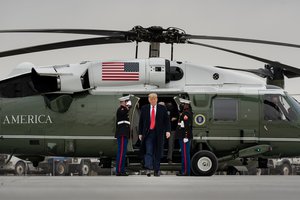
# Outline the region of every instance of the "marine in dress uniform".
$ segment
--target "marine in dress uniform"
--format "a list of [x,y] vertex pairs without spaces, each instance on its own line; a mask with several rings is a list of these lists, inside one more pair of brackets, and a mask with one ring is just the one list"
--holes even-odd
[[193,137],[192,129],[193,123],[193,115],[190,108],[190,101],[185,99],[180,99],[180,114],[176,131],[176,137],[179,141],[180,146],[181,150],[181,165],[182,163],[181,172],[176,175],[182,176],[189,176],[190,174],[190,155],[191,141]]
[[129,112],[129,108],[127,104],[128,100],[129,100],[129,96],[127,96],[119,98],[120,102],[120,106],[117,111],[116,116],[116,129],[115,138],[117,138],[118,147],[116,161],[116,175],[119,176],[128,176],[128,175],[125,170],[126,155],[127,149],[128,139],[130,136],[130,129]]

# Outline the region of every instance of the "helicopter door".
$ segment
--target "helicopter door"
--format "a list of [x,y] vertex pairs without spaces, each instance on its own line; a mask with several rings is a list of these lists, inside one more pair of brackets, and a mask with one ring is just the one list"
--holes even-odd
[[140,98],[133,95],[130,95],[131,108],[129,111],[129,120],[131,125],[130,132],[130,139],[128,140],[127,151],[132,152],[134,151],[133,146],[134,145],[135,145],[138,140],[138,128],[140,112],[138,106],[137,107]]
[[[2,119],[3,119],[2,112],[2,99],[0,99],[0,119]],[[2,120],[1,120],[0,127],[0,134],[2,134],[1,125],[2,127]]]
[[[300,135],[299,130],[299,125],[293,119],[291,115],[291,111],[293,110],[293,107],[289,100],[286,96],[278,94],[264,94],[261,92],[262,103],[261,106],[260,135],[260,139],[264,141],[268,141],[273,148],[272,152],[275,154],[279,154],[296,155],[299,151],[299,143],[298,143]],[[278,150],[281,149],[281,152]]]
[[178,107],[180,106],[180,99],[179,101],[180,97],[179,96],[175,96],[174,99],[174,100]]

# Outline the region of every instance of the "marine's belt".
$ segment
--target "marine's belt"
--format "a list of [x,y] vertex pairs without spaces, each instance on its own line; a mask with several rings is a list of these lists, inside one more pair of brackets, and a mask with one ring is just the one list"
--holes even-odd
[[118,125],[123,124],[125,123],[130,125],[130,122],[125,120],[117,122]]

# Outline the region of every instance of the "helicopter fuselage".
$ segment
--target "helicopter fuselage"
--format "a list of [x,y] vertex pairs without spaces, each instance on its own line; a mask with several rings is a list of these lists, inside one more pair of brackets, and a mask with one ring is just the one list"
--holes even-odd
[[[175,67],[175,71],[182,74],[175,74],[169,81],[165,81],[167,76],[164,64],[165,60],[155,58],[154,60],[143,60],[144,63],[157,61],[162,64],[153,64],[151,68],[156,75],[147,75],[147,64],[142,69],[146,71],[144,76],[140,76],[138,81],[117,81],[110,84],[102,80],[94,80],[97,75],[101,77],[101,73],[96,73],[93,67],[101,62],[83,64],[88,68],[90,89],[73,92],[62,91],[38,95],[10,98],[4,97],[0,98],[0,152],[10,154],[21,155],[94,157],[104,156],[113,158],[116,154],[117,145],[114,135],[116,121],[115,113],[119,105],[118,98],[130,94],[133,102],[130,120],[132,124],[137,124],[135,115],[138,111],[138,101],[140,106],[147,103],[147,95],[151,92],[157,92],[160,101],[177,103],[173,98],[182,97],[191,100],[191,106],[193,110],[193,132],[194,136],[192,148],[193,154],[202,149],[211,151],[219,158],[231,155],[238,156],[241,150],[262,145],[267,145],[271,148],[264,152],[258,152],[256,156],[267,157],[294,156],[300,155],[300,105],[280,88],[265,85],[260,79],[245,73],[210,67],[202,67],[176,62],[171,62],[171,66]],[[138,156],[138,149],[134,149],[135,137],[133,131],[128,146],[128,153]],[[278,117],[273,119],[267,117],[267,109],[277,112]],[[278,98],[280,105],[277,110],[275,105],[269,102],[274,95]],[[71,81],[68,85],[59,87],[64,88],[80,87]],[[41,75],[49,75],[46,67],[44,73],[36,70]],[[254,151],[261,151],[257,147]],[[84,69],[80,72],[86,73]]]

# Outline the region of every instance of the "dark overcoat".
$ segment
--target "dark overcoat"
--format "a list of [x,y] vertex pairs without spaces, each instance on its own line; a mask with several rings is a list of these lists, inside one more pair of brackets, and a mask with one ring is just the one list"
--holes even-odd
[[[156,157],[161,157],[163,152],[163,147],[165,135],[166,132],[170,132],[171,129],[170,122],[166,107],[161,105],[157,104],[155,126],[156,133],[157,135],[157,139],[154,145],[154,153]],[[139,123],[139,134],[143,136],[143,138],[141,148],[141,154],[144,155],[145,153],[145,142],[149,133],[150,125],[150,104],[146,105],[144,105],[141,109],[141,111]]]

